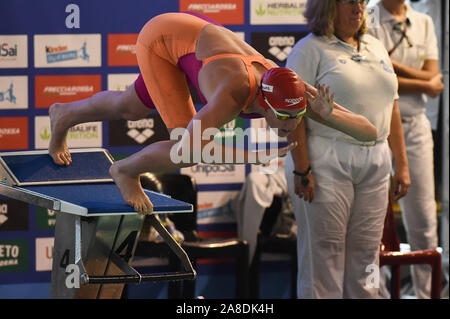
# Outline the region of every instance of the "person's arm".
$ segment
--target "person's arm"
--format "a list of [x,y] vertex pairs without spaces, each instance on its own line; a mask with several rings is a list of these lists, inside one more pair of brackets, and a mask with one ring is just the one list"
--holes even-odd
[[[306,173],[310,165],[307,148],[306,125],[304,119],[291,134],[286,138],[289,143],[297,142],[297,146],[293,149],[292,149],[290,153],[292,157],[295,171],[302,173]],[[314,182],[313,173],[309,172],[303,180],[308,180],[303,186],[301,176],[296,175],[292,173],[294,180],[294,190],[297,195],[307,201],[311,202],[314,198]]]
[[393,181],[394,200],[397,200],[406,195],[407,192],[410,185],[410,178],[404,138],[403,128],[402,127],[400,113],[397,100],[396,100],[393,107],[392,114],[391,124],[390,129],[390,134],[388,137],[388,142],[392,152],[394,158],[395,164],[395,171]]
[[444,87],[442,80],[443,75],[439,73],[439,67],[438,60],[426,60],[422,69],[418,69],[404,65],[394,61],[391,61],[398,76],[399,90],[399,94],[419,94],[423,93],[428,95],[433,98],[439,95],[442,91]]
[[423,65],[422,69],[414,68],[400,63],[393,60],[391,60],[392,64],[397,75],[400,77],[428,81],[432,79],[436,75],[439,73],[439,65],[438,60],[426,60]]
[[443,75],[439,73],[429,80],[424,80],[407,78],[399,76],[398,75],[399,91],[398,89],[399,94],[420,94],[422,93],[426,94],[432,98],[434,98],[440,95],[445,85],[442,82]]
[[377,139],[377,130],[373,124],[364,116],[354,113],[334,102],[334,96],[329,94],[329,88],[325,88],[324,86],[319,87],[320,91],[319,94],[317,89],[306,83],[306,94],[308,101],[309,107],[307,111],[306,116],[322,124],[338,130],[351,136],[360,141],[372,141]]

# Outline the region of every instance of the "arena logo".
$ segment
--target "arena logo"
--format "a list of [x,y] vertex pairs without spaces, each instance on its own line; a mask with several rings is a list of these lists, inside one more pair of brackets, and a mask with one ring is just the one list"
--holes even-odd
[[138,143],[143,144],[145,142],[155,134],[154,129],[153,131],[154,125],[154,121],[153,117],[148,119],[144,119],[136,121],[128,121],[126,122],[127,128],[128,130],[127,135]]
[[8,213],[8,205],[6,204],[1,204],[0,207],[0,228],[8,219],[8,217],[6,216]]
[[287,58],[292,49],[296,42],[295,37],[293,36],[271,36],[268,40],[269,47],[270,47],[268,51],[271,55],[275,56],[279,61],[284,62]]

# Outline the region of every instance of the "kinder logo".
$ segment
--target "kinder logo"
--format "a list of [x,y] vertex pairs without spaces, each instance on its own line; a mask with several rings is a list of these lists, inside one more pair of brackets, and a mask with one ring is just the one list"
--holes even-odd
[[250,5],[251,9],[250,24],[306,24],[306,20],[303,15],[306,8],[306,0],[252,0]]
[[136,121],[127,121],[126,125],[128,130],[127,135],[138,143],[143,144],[145,142],[155,134],[154,129],[153,131],[154,125],[154,121],[153,117],[148,119],[144,119]]
[[101,91],[101,75],[70,75],[66,76],[35,76],[35,108],[47,108],[56,103],[64,103],[76,101],[87,98]]
[[27,45],[27,35],[13,35],[15,36],[0,35],[0,68],[28,68],[28,58],[27,54],[28,50]]
[[222,24],[244,24],[244,0],[225,0],[221,1],[201,0],[180,0],[180,11],[191,11],[200,13],[205,15],[209,17]]
[[108,34],[108,66],[137,66],[136,49],[136,45],[138,34]]
[[36,262],[36,271],[52,271],[52,262],[54,242],[54,238],[36,238],[36,254],[35,258]]
[[0,150],[13,150],[28,149],[28,117],[0,117]]
[[27,76],[0,76],[0,109],[24,109],[28,107],[28,80]]
[[[70,148],[91,147],[102,147],[102,122],[90,122],[86,123],[80,124],[70,128],[67,135],[67,143]],[[48,148],[49,142],[51,137],[50,120],[48,116],[35,116],[35,149],[44,149]]]
[[101,34],[82,34],[80,35],[34,35],[35,47],[35,67],[92,67],[101,66]]

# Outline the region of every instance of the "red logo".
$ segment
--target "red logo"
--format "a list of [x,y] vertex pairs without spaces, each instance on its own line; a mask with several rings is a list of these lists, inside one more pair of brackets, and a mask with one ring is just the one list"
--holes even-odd
[[179,5],[181,11],[188,11],[197,12],[206,16],[220,23],[225,25],[229,25],[244,24],[244,1],[242,0],[180,0]]
[[64,103],[76,101],[87,98],[101,91],[101,75],[68,75],[64,76],[35,76],[35,108],[48,108],[55,103]]
[[108,66],[138,66],[136,55],[136,45],[138,34],[108,34]]
[[0,117],[0,151],[9,150],[17,150],[28,149],[28,117]]

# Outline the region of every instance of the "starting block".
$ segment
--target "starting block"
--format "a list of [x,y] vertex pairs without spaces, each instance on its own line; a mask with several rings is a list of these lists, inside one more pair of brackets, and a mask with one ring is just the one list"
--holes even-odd
[[[51,291],[51,298],[120,298],[125,283],[133,283],[195,279],[196,274],[187,255],[184,251],[161,224],[157,214],[170,213],[189,213],[193,211],[192,205],[149,190],[144,190],[154,205],[154,213],[148,216],[150,225],[154,227],[179,259],[184,271],[154,274],[139,274],[130,264],[145,217],[140,215],[130,206],[125,203],[119,190],[109,174],[109,168],[114,160],[106,149],[71,149],[72,163],[68,166],[56,166],[47,151],[0,152],[0,195],[52,210],[57,211],[53,257]],[[76,265],[80,275],[80,288],[74,288],[67,283],[69,265]]]

